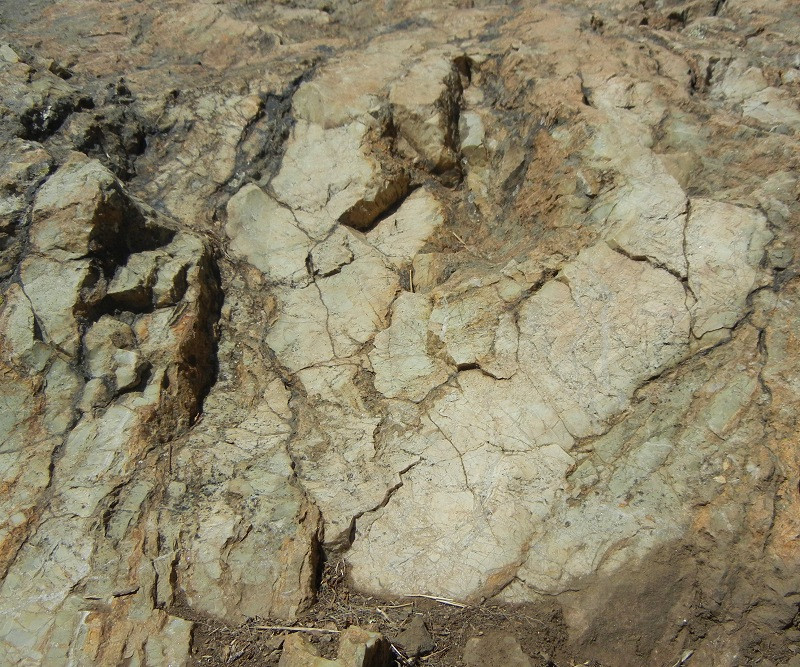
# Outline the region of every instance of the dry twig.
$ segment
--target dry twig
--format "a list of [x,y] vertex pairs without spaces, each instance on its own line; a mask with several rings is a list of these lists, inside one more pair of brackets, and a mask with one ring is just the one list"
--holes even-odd
[[260,630],[275,631],[302,632],[316,633],[333,634],[340,634],[339,630],[298,626],[254,626],[254,629]]
[[403,597],[423,598],[432,600],[442,604],[459,608],[467,608],[468,605],[456,602],[452,600],[435,596],[423,594],[407,594]]

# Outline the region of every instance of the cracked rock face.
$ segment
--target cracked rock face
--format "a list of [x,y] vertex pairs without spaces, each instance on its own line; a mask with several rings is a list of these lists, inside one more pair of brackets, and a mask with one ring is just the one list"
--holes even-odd
[[69,0],[21,6],[0,48],[0,300],[0,652],[10,664],[189,664],[194,618],[234,624],[257,617],[289,623],[312,607],[323,562],[343,558],[350,587],[378,596],[433,595],[472,603],[553,601],[563,609],[573,652],[609,664],[670,664],[688,648],[703,665],[753,664],[766,642],[786,660],[800,650],[797,415],[800,408],[797,331],[800,194],[800,65],[790,36],[800,25],[789,1],[692,3],[585,0],[567,5],[403,2],[392,3],[213,3]]

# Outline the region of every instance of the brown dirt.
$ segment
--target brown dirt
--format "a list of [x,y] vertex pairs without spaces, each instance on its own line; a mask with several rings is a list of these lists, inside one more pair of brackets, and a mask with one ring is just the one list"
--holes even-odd
[[[404,630],[415,615],[422,617],[435,642],[435,650],[417,659],[407,657],[393,643],[393,667],[423,666],[428,667],[455,667],[462,664],[463,649],[469,639],[498,632],[514,636],[535,667],[571,667],[577,663],[566,651],[566,628],[560,608],[555,604],[498,605],[490,603],[462,607],[417,597],[386,599],[363,595],[350,591],[344,581],[344,564],[340,562],[326,567],[315,606],[291,625],[298,627],[340,631],[353,624],[383,633],[390,641]],[[283,625],[279,620],[253,619],[237,627],[223,624],[216,620],[200,617],[186,609],[172,609],[176,613],[196,621],[192,654],[194,667],[218,667],[230,665],[237,667],[271,667],[278,664],[286,631],[265,628]],[[334,632],[304,632],[323,657],[334,658],[339,644]]]

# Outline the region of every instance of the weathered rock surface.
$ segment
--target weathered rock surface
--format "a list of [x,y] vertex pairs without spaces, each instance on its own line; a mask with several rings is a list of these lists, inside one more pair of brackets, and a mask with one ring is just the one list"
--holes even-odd
[[[5,616],[1,631],[5,654],[10,664],[64,664],[69,661],[114,663],[126,652],[150,661],[185,660],[192,624],[151,607],[158,577],[152,566],[156,538],[145,514],[160,478],[166,443],[187,427],[200,408],[200,399],[213,373],[213,333],[209,323],[218,297],[207,245],[134,201],[112,174],[97,162],[74,153],[39,189],[32,204],[28,251],[21,263],[17,281],[10,283],[4,295],[2,344],[4,385],[3,474],[5,517],[0,545],[3,579],[0,596],[19,611]],[[124,279],[130,290],[114,289],[131,265],[141,268]],[[108,623],[115,629],[99,643],[97,636]],[[143,600],[151,601],[144,616],[140,608]]]
[[381,634],[363,629],[357,626],[349,626],[341,635],[337,660],[329,660],[319,657],[313,646],[303,637],[299,634],[293,634],[286,638],[282,654],[279,663],[279,667],[384,667],[389,664],[390,656],[389,644]]
[[429,654],[434,651],[436,644],[422,618],[418,616],[414,616],[406,628],[394,639],[392,643],[397,645],[403,650],[405,654],[411,658],[417,658],[421,656]]
[[[788,662],[800,650],[797,416],[800,406],[798,327],[800,67],[793,37],[800,24],[793,3],[587,0],[572,4],[231,2],[65,1],[58,3],[7,3],[0,52],[0,650],[7,664],[189,664],[196,619],[232,624],[259,617],[290,623],[312,607],[323,561],[343,558],[349,585],[372,596],[431,595],[478,603],[556,600],[570,632],[564,655],[609,664],[672,664],[688,652],[703,666]],[[353,627],[344,633],[338,661],[322,659],[299,633],[286,639],[281,664],[360,665],[387,659],[385,643]],[[471,639],[462,657],[465,664],[533,664],[512,636]]]

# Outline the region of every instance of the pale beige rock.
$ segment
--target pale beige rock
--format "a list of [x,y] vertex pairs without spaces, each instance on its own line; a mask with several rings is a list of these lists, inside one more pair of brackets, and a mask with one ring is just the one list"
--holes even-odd
[[4,360],[11,365],[20,368],[26,368],[33,372],[41,372],[50,355],[50,351],[35,336],[35,318],[30,302],[20,286],[13,283],[4,294],[3,307],[0,317],[0,332],[2,343],[0,347]]
[[[494,342],[498,325],[516,299],[523,295],[525,284],[507,276],[473,277],[460,280],[454,275],[453,279],[433,292],[434,306],[430,320],[431,331],[442,340],[448,353],[456,365],[487,364],[494,360]],[[505,352],[499,349],[501,355]]]
[[199,298],[197,281],[201,280],[207,270],[207,261],[208,249],[200,238],[192,234],[178,231],[171,242],[159,251],[157,275],[152,290],[154,307],[159,308],[176,305],[184,299],[195,299]]
[[[150,178],[142,185],[147,201],[160,200],[170,215],[188,225],[211,221],[214,208],[207,203],[218,195],[220,187],[236,177],[237,144],[246,138],[248,129],[259,116],[262,102],[257,94],[224,94],[218,91],[203,91],[190,107],[167,105],[163,112],[164,118],[159,120],[168,126],[186,127],[186,134],[177,145],[169,144],[169,150],[144,159],[139,170],[148,172]],[[220,54],[223,50],[218,43],[214,53]],[[199,11],[206,11],[211,6],[202,6]],[[173,30],[165,27],[172,36]],[[213,32],[203,34],[203,39]],[[230,39],[228,34],[222,41]]]
[[228,219],[226,225],[226,232],[231,239],[231,248],[237,255],[245,257],[249,262],[264,273],[271,282],[291,284],[307,284],[309,278],[306,268],[306,260],[313,243],[307,234],[298,227],[291,210],[279,204],[255,185],[251,184],[246,186],[230,199],[227,206]]
[[405,199],[396,213],[380,221],[376,227],[367,233],[367,240],[388,258],[393,265],[399,269],[411,262],[427,241],[444,223],[444,213],[441,205],[427,188],[420,188]]
[[422,460],[402,476],[402,486],[394,493],[389,504],[357,522],[356,538],[347,556],[354,585],[375,592],[427,593],[462,599],[493,589],[493,575],[513,567],[526,551],[528,531],[546,511],[573,460],[558,443],[570,442],[555,412],[531,397],[531,386],[514,380],[498,382],[472,370],[459,375],[460,389],[452,389],[436,402],[416,432],[399,436],[392,445],[418,454]]
[[[147,582],[151,566],[134,567],[134,552],[141,555],[129,537],[153,489],[152,481],[128,485],[153,449],[188,422],[209,368],[194,370],[190,357],[208,346],[210,332],[205,323],[214,288],[208,281],[205,246],[190,235],[182,235],[180,246],[129,254],[122,267],[120,247],[130,247],[118,237],[123,222],[137,235],[135,246],[176,236],[154,214],[134,203],[116,179],[97,162],[73,155],[37,194],[30,239],[35,248],[21,263],[20,282],[5,293],[13,300],[2,310],[5,321],[4,359],[34,371],[49,356],[36,393],[24,388],[19,396],[37,396],[28,414],[8,396],[14,417],[1,427],[7,431],[3,481],[14,509],[0,530],[0,560],[5,573],[0,600],[11,600],[23,611],[9,616],[0,629],[3,651],[17,664],[118,664],[124,646],[130,659],[184,661],[192,624],[154,609]],[[106,315],[93,323],[94,307],[104,299],[118,306],[149,310],[160,278],[160,299],[183,298],[182,308],[159,311],[174,325],[158,343],[140,326],[135,336],[130,324]],[[110,600],[133,579],[140,581],[133,589],[130,615],[111,623],[102,615],[117,613],[118,608],[91,613],[78,587],[91,584]],[[19,547],[27,525],[39,536]],[[160,364],[144,387],[145,371],[153,360]],[[101,262],[112,278],[108,292],[101,276]],[[77,359],[83,359],[89,383],[76,370]],[[104,627],[113,627],[105,643],[97,644]],[[100,535],[95,529],[102,514],[107,530]],[[5,383],[19,393],[22,388],[16,380]],[[112,395],[120,390],[128,392],[114,403]],[[24,448],[14,444],[20,435],[28,442]],[[50,486],[46,503],[41,494]],[[120,515],[113,512],[118,500]]]
[[[732,367],[722,375],[705,369],[672,386],[666,395],[662,385],[656,384],[645,393],[656,405],[647,400],[634,405],[628,418],[594,441],[592,451],[581,456],[581,463],[568,478],[554,512],[531,535],[531,549],[523,566],[515,573],[519,580],[503,591],[503,598],[510,601],[522,600],[531,591],[551,593],[562,592],[594,570],[609,574],[645,556],[655,545],[676,539],[687,528],[694,502],[725,502],[721,482],[711,480],[730,470],[742,483],[756,483],[758,466],[745,463],[751,452],[737,447],[758,433],[762,427],[745,416],[761,393],[752,369],[743,373],[735,365],[753,359],[754,330],[750,329],[744,338],[723,354]],[[699,471],[705,469],[709,483],[693,484]],[[709,440],[709,430],[722,434]],[[669,521],[658,521],[657,516],[670,516]],[[686,422],[688,414],[695,415],[691,424]],[[733,523],[721,530],[735,530]]]
[[[324,516],[323,542],[330,549],[344,548],[350,543],[353,522],[358,516],[381,505],[401,481],[402,472],[417,462],[420,456],[413,452],[391,450],[377,457],[378,443],[376,438],[381,419],[368,413],[364,408],[358,409],[335,403],[322,410],[307,409],[298,428],[298,436],[288,446],[297,467],[297,474],[304,488]],[[343,483],[332,484],[331,479],[347,480]]]
[[[18,139],[6,143],[0,150],[3,157],[3,164],[0,168],[0,232],[10,232],[18,216],[24,215],[27,204],[24,194],[27,190],[34,188],[46,178],[52,166],[52,156],[37,142],[31,142]],[[14,265],[6,260],[1,262],[0,266],[5,272]],[[0,257],[6,254],[8,246],[0,252]]]
[[19,55],[13,50],[9,44],[3,43],[0,47],[0,56],[5,62],[12,63],[16,63],[20,62]]
[[[297,289],[284,288],[277,290],[275,294],[279,304],[280,314],[266,335],[266,342],[275,353],[282,364],[294,372],[307,367],[327,362],[335,358],[332,339],[326,324],[329,316],[327,309],[320,296],[319,287],[315,284]],[[303,331],[303,336],[297,336],[296,331]]]
[[724,69],[724,75],[715,79],[716,84],[712,88],[712,92],[721,97],[740,103],[767,88],[768,83],[761,69],[757,67],[749,65],[745,59],[736,58]]
[[389,644],[380,633],[363,629],[357,626],[349,626],[341,635],[337,661],[344,666],[361,667],[383,667],[390,662],[391,654]]
[[[3,517],[0,527],[0,571],[4,576],[16,556],[17,550],[24,540],[30,527],[38,518],[35,509],[41,494],[51,481],[50,463],[53,452],[60,442],[59,436],[48,434],[37,419],[37,414],[43,408],[41,399],[30,400],[35,394],[35,385],[29,380],[7,372],[0,388],[0,433],[4,446],[0,458],[1,482],[6,490],[0,501]],[[72,396],[64,396],[67,401]]]
[[498,379],[507,379],[513,376],[518,370],[519,331],[516,319],[516,314],[512,311],[507,311],[500,314],[495,332],[491,350],[488,355],[480,360],[480,366],[483,371]]
[[387,265],[383,257],[363,242],[359,246],[357,237],[351,235],[350,246],[356,258],[332,276],[317,280],[320,298],[327,314],[326,329],[329,335],[335,356],[341,358],[351,356],[378,331],[387,325],[389,306],[399,288],[399,278]]
[[456,110],[461,89],[460,78],[451,58],[434,52],[412,65],[410,69],[390,87],[389,100],[393,107],[393,115],[400,134],[417,154],[435,171],[447,170],[455,165],[454,143],[456,132]]
[[[522,305],[519,312],[518,372],[509,380],[496,380],[474,369],[458,374],[457,387],[438,399],[410,443],[400,439],[396,445],[423,458],[403,475],[403,482],[387,506],[358,521],[356,539],[347,555],[355,584],[368,590],[399,593],[413,577],[423,592],[463,598],[489,594],[505,586],[526,557],[530,541],[564,487],[565,472],[575,461],[569,453],[575,438],[602,432],[606,421],[629,405],[632,393],[643,381],[682,358],[688,351],[689,319],[683,287],[675,277],[646,263],[633,261],[600,244],[587,250]],[[442,541],[436,537],[446,531],[453,539]],[[535,489],[535,493],[521,493],[520,488]]]
[[683,358],[688,351],[690,322],[682,283],[665,271],[628,259],[601,243],[582,251],[576,260],[566,266],[555,280],[549,282],[521,307],[519,317],[520,337],[518,355],[520,370],[556,405],[566,428],[574,437],[583,437],[602,430],[602,423],[627,405],[633,392],[641,383]]
[[[349,232],[348,245],[355,259],[330,276],[317,278],[314,285],[298,289],[283,289],[276,292],[281,305],[281,313],[267,335],[267,342],[283,363],[294,370],[352,355],[378,331],[386,325],[389,307],[399,288],[399,277],[389,268],[383,256],[354,234]],[[328,242],[338,245],[339,241],[334,235]],[[303,331],[303,336],[297,336],[297,330]]]
[[75,154],[44,184],[37,194],[33,210],[33,221],[31,229],[31,243],[35,250],[59,260],[79,259],[98,249],[98,245],[117,235],[124,213],[123,201],[116,178],[96,160],[90,160],[79,154]]
[[326,66],[317,76],[301,85],[292,100],[294,112],[297,118],[329,128],[339,127],[364,118],[373,109],[378,108],[384,103],[382,91],[398,73],[401,61],[391,42],[387,49],[373,48],[355,62],[345,59]]
[[184,619],[168,615],[160,634],[153,633],[147,638],[144,648],[145,659],[147,664],[163,664],[178,667],[189,664],[187,649],[191,646],[193,623]]
[[354,257],[350,244],[351,235],[343,228],[339,227],[334,230],[329,238],[317,245],[312,251],[310,256],[312,269],[315,275],[326,277],[338,272],[342,267],[352,262]]
[[461,114],[459,119],[460,151],[471,167],[479,167],[484,165],[488,157],[488,153],[485,143],[486,134],[482,118],[477,112],[466,112]]
[[91,283],[93,271],[91,262],[83,259],[65,262],[43,256],[32,256],[24,261],[20,269],[20,276],[25,294],[30,301],[41,328],[44,342],[51,344],[71,356],[76,356],[80,345],[80,331],[77,312],[82,306],[82,291],[86,285]]
[[774,87],[768,87],[742,102],[742,112],[744,116],[754,119],[772,128],[780,126],[792,128],[800,127],[800,114],[795,99],[784,91]]
[[765,247],[772,237],[763,214],[754,210],[706,199],[692,199],[686,234],[687,256],[689,267],[689,286],[697,301],[692,308],[692,332],[697,338],[720,329],[733,327],[745,312],[747,297],[752,291],[766,283],[767,275],[759,268],[764,255]]
[[[180,553],[175,555],[178,582],[193,606],[215,616],[237,622],[247,615],[291,619],[312,601],[317,554],[316,549],[320,519],[318,510],[305,500],[304,492],[291,483],[294,477],[293,464],[286,447],[291,432],[288,393],[279,380],[273,379],[266,387],[262,402],[239,423],[219,425],[219,432],[198,432],[175,462],[181,484],[171,487],[169,502],[162,515],[160,530],[180,547]],[[186,493],[187,485],[206,484],[207,491],[201,501],[191,499]],[[257,558],[262,553],[275,554],[272,559]],[[210,446],[220,441],[225,443],[225,449]],[[193,506],[191,517],[185,513]]]
[[328,660],[320,657],[312,644],[299,633],[288,636],[284,641],[283,651],[279,663],[280,667],[384,667],[389,664],[391,654],[388,642],[380,633],[365,630],[357,626],[349,626],[340,636],[340,642],[337,660]]
[[283,648],[279,662],[279,667],[333,667],[339,663],[336,661],[328,660],[320,657],[317,651],[308,639],[304,638],[301,633],[295,633],[288,636],[283,643]]
[[338,221],[359,228],[366,227],[382,212],[404,195],[407,187],[407,179],[402,173],[394,174],[384,173],[379,163],[368,153],[366,136],[369,130],[368,126],[359,121],[327,130],[316,124],[300,121],[294,126],[279,172],[270,183],[277,201],[293,210],[301,229],[316,240],[323,240]]
[[604,235],[611,245],[636,258],[645,258],[685,279],[687,270],[684,252],[684,232],[686,224],[687,198],[679,184],[669,173],[662,160],[647,147],[648,140],[642,136],[642,126],[619,114],[609,112],[609,119],[595,138],[593,149],[603,160],[602,164],[607,164],[618,170],[623,180],[619,187],[600,197],[592,216],[602,219],[606,230]]
[[431,356],[428,351],[428,321],[431,311],[431,304],[426,296],[404,292],[393,303],[391,326],[376,335],[374,341],[375,349],[368,355],[375,375],[375,388],[388,398],[401,398],[419,402],[434,388],[448,380],[450,370],[444,362]]
[[146,309],[151,305],[153,293],[153,287],[156,282],[159,262],[162,258],[162,254],[158,251],[147,251],[130,255],[125,265],[120,268],[109,283],[106,292],[107,297],[115,303],[124,308],[132,310]]
[[791,96],[784,90],[771,86],[760,68],[748,65],[746,60],[737,57],[724,69],[724,74],[712,88],[712,93],[718,97],[739,105],[743,115],[771,126],[783,124],[790,127],[800,126],[800,111]]
[[[465,8],[463,2],[328,3],[323,11],[264,3],[144,3],[62,0],[55,12],[32,3],[6,17],[17,42],[0,50],[0,655],[11,664],[184,664],[191,660],[192,622],[173,615],[213,617],[232,627],[254,616],[291,624],[313,604],[321,563],[346,559],[347,586],[385,594],[429,593],[447,597],[542,605],[548,610],[543,642],[564,638],[563,654],[613,665],[672,664],[690,647],[705,665],[740,662],[758,648],[789,656],[796,642],[798,540],[797,447],[797,296],[796,59],[789,36],[796,21],[786,0],[678,3],[589,0],[584,12],[528,3]],[[286,639],[314,665],[364,661],[369,637],[355,638],[346,656],[347,632],[337,662],[311,655],[300,636]],[[464,662],[529,662],[515,643],[500,639]],[[68,151],[77,146],[124,174],[125,186],[97,161]],[[38,53],[59,54],[69,71]]]

